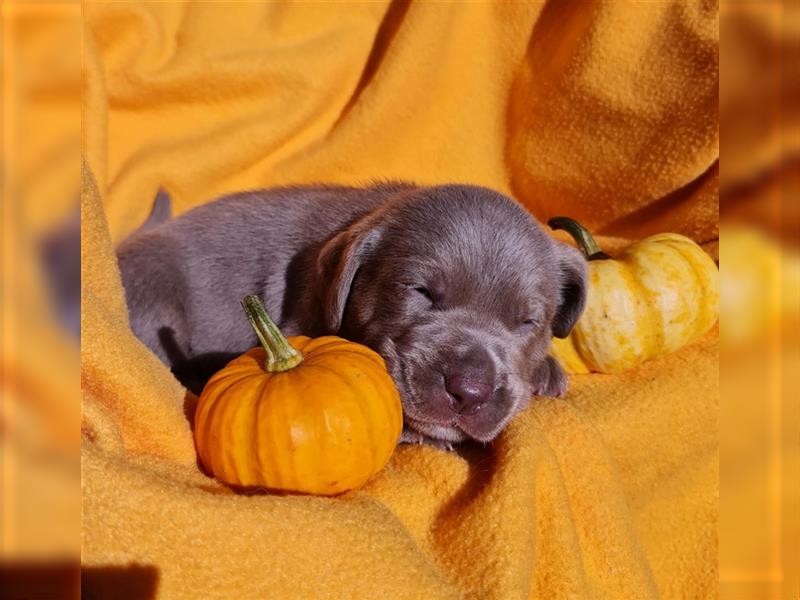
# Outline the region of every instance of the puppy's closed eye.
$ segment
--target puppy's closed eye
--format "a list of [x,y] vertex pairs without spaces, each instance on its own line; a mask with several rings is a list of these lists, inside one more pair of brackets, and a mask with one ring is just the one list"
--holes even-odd
[[537,331],[541,328],[541,323],[539,319],[534,318],[530,318],[522,321],[519,326],[518,329],[522,334],[527,335],[531,335]]
[[419,310],[428,310],[441,308],[441,295],[436,293],[430,286],[423,284],[413,283],[407,285],[407,296],[411,306]]
[[516,331],[523,336],[529,336],[538,335],[541,333],[545,323],[545,319],[541,312],[534,307],[528,306],[518,312]]
[[418,285],[411,288],[417,294],[432,303],[433,299],[431,293],[427,288],[423,286]]

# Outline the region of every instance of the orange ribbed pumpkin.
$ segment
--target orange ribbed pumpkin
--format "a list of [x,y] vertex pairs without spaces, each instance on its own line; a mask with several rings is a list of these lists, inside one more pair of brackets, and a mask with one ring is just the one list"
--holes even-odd
[[387,463],[395,448],[403,427],[402,408],[398,392],[379,355],[367,347],[333,336],[312,339],[302,336],[286,339],[271,320],[257,296],[248,296],[242,304],[263,346],[255,348],[235,359],[211,378],[200,395],[195,415],[195,440],[198,453],[205,468],[219,480],[230,485],[329,495],[359,487]]

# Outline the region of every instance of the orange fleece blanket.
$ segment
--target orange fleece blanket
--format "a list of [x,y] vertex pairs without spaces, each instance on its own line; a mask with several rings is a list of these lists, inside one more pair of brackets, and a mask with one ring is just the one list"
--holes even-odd
[[425,446],[400,446],[386,468],[360,490],[335,498],[234,494],[199,471],[184,407],[187,395],[164,366],[131,335],[113,247],[144,219],[159,184],[170,190],[178,213],[225,192],[270,185],[326,181],[354,184],[398,177],[423,183],[471,182],[513,194],[541,220],[560,212],[581,218],[598,232],[627,239],[669,229],[706,243],[717,236],[717,8],[713,2],[611,3],[414,3],[398,0],[391,3],[85,3],[84,153],[82,216],[83,557],[87,593],[130,589],[161,598],[698,598],[717,597],[717,335],[626,374],[574,376],[566,398],[536,400],[491,446],[449,453]]

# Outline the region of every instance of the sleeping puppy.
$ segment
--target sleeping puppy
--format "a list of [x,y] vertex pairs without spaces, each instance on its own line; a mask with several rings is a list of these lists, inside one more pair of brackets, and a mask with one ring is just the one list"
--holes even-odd
[[402,441],[427,442],[445,446],[467,439],[490,442],[533,395],[563,395],[568,382],[559,364],[547,354],[551,336],[566,337],[582,312],[586,295],[586,273],[583,257],[575,250],[550,238],[523,207],[504,195],[485,188],[462,185],[424,187],[402,184],[382,184],[364,188],[332,187],[300,187],[251,192],[225,197],[170,220],[169,198],[160,191],[149,220],[118,247],[118,256],[133,332],[190,387],[198,391],[210,375],[235,356],[258,344],[240,307],[241,298],[256,293],[286,335],[337,335],[369,346],[382,355],[402,397],[405,423]]

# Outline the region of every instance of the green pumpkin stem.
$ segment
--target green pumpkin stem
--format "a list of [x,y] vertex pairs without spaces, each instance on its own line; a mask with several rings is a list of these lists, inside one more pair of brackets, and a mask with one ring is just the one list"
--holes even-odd
[[550,218],[547,223],[550,228],[556,230],[561,229],[567,231],[576,242],[578,246],[588,261],[611,258],[607,254],[602,251],[589,231],[582,225],[573,219],[562,216]]
[[289,370],[300,364],[303,359],[303,354],[291,346],[276,324],[271,319],[259,298],[254,295],[248,295],[241,302],[243,308],[266,353],[265,369],[269,372],[280,372]]

